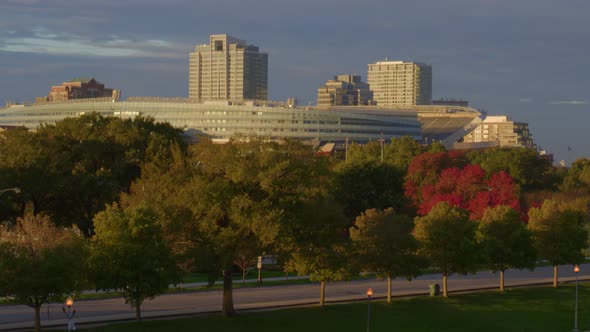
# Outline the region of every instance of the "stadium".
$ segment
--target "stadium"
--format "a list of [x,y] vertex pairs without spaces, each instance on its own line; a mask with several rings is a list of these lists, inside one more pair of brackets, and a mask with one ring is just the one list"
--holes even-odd
[[60,120],[94,112],[106,116],[114,116],[124,118],[133,118],[137,116],[151,117],[160,122],[167,122],[175,127],[182,128],[189,140],[194,140],[200,135],[208,135],[216,142],[224,142],[236,135],[256,135],[273,139],[297,139],[309,144],[335,143],[341,146],[345,141],[361,143],[382,139],[387,140],[399,137],[408,136],[425,143],[440,141],[449,148],[458,140],[477,126],[482,121],[480,112],[472,108],[453,106],[423,105],[395,108],[382,108],[374,106],[340,106],[324,109],[309,107],[297,107],[283,103],[264,102],[259,104],[252,102],[233,103],[229,102],[213,102],[197,103],[184,98],[144,97],[131,97],[124,101],[119,101],[109,98],[92,98],[63,101],[8,105],[0,110],[0,127],[23,127],[35,129],[44,124],[53,124]]

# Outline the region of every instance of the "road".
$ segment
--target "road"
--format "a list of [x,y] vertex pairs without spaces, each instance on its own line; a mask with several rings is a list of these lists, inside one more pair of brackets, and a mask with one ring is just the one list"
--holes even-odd
[[[319,284],[294,284],[234,289],[234,303],[237,310],[255,309],[296,305],[317,304],[319,297]],[[146,301],[142,307],[143,318],[217,312],[221,310],[222,295],[221,290],[203,291],[163,295],[151,301]],[[120,298],[78,301],[73,305],[77,311],[76,319],[77,323],[86,323],[134,319],[134,311]],[[373,298],[386,297],[386,285],[385,280],[360,280],[348,282],[329,283],[326,288],[326,302],[361,300],[366,298],[365,292],[370,286],[373,290]],[[0,330],[6,331],[33,326],[33,309],[25,306],[17,305],[0,305]],[[490,272],[480,272],[474,275],[449,277],[448,286],[450,292],[455,292],[498,287],[499,276]],[[506,272],[506,286],[552,283],[552,267],[540,267],[533,271],[523,270],[510,270]],[[442,283],[440,274],[424,275],[411,281],[399,278],[393,281],[393,296],[419,295],[428,293],[428,285],[432,283]],[[41,312],[42,326],[65,326],[64,315],[61,311],[62,304],[55,303],[43,306]],[[575,275],[571,266],[561,266],[559,272],[560,282],[575,280]],[[583,264],[579,276],[580,280],[590,280],[590,264]]]

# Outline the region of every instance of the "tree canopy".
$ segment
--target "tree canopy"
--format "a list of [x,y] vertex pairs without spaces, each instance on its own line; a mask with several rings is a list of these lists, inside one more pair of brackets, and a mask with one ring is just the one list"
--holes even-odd
[[14,302],[32,307],[35,311],[35,331],[40,331],[40,308],[42,304],[52,300],[62,301],[64,296],[83,289],[86,285],[86,259],[88,251],[84,239],[76,229],[68,229],[55,226],[47,216],[26,214],[24,218],[19,218],[14,226],[0,223],[0,296],[11,298]]
[[451,206],[446,202],[441,202],[434,206],[426,216],[416,218],[415,235],[421,246],[421,251],[443,275],[443,296],[448,297],[447,284],[447,277],[455,273],[465,274],[470,272],[474,272],[478,257],[478,249],[475,236],[477,224],[469,220],[467,211],[460,208]]
[[141,165],[145,162],[167,164],[171,158],[171,146],[185,148],[180,131],[167,124],[155,123],[154,119],[138,117],[133,120],[110,117],[104,117],[94,113],[75,118],[66,119],[53,125],[44,125],[35,132],[23,130],[13,130],[0,133],[3,144],[0,144],[0,187],[19,187],[23,191],[17,196],[13,196],[10,211],[5,211],[0,219],[12,219],[26,211],[33,213],[43,213],[51,217],[52,221],[59,225],[68,226],[75,224],[87,234],[92,233],[92,219],[96,213],[104,209],[104,205],[118,200],[119,195],[122,191],[126,191],[133,180],[139,177]]
[[350,234],[354,247],[354,256],[363,270],[369,272],[377,272],[387,277],[388,283],[388,302],[391,302],[391,282],[392,276],[403,276],[409,279],[416,277],[426,262],[417,255],[418,244],[412,233],[414,228],[414,222],[406,216],[396,214],[392,207],[382,211],[375,209],[369,209],[356,218],[354,225],[350,229]]
[[475,151],[468,154],[467,156],[470,162],[478,164],[490,174],[502,171],[507,173],[525,190],[552,189],[558,184],[559,179],[553,176],[550,160],[539,155],[535,149],[519,148],[496,148],[482,151]]
[[488,268],[494,272],[500,271],[500,290],[504,291],[504,273],[507,269],[512,268],[521,269],[525,268],[534,269],[536,262],[536,251],[533,244],[532,235],[523,222],[521,222],[519,212],[506,205],[499,205],[492,208],[486,209],[478,227],[477,237],[479,242],[483,260],[484,260]]
[[584,218],[579,212],[565,207],[556,201],[550,200],[545,200],[541,207],[529,209],[529,227],[533,234],[533,238],[540,257],[549,261],[554,267],[554,282],[553,286],[557,288],[558,276],[557,266],[561,264],[578,264],[584,260],[583,249],[586,249],[588,244],[587,239],[588,235],[584,225]]
[[92,253],[90,258],[91,278],[97,289],[115,289],[119,291],[127,303],[136,309],[136,319],[141,321],[141,306],[146,299],[151,299],[167,290],[170,283],[178,283],[180,275],[169,246],[162,234],[161,227],[157,221],[157,215],[147,208],[129,208],[123,209],[115,203],[97,214],[94,220],[96,233],[92,240]]

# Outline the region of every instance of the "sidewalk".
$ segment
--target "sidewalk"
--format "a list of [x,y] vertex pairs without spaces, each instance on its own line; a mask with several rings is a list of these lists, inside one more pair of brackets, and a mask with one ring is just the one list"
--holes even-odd
[[[304,276],[296,276],[280,277],[262,278],[262,286],[267,282],[296,280],[306,280],[310,277],[306,275]],[[180,288],[184,289],[199,288],[208,286],[208,282],[194,282],[192,283],[183,283],[175,285],[170,283],[169,288],[171,289]],[[233,282],[234,285],[238,285],[243,283],[248,284],[253,284],[257,283],[257,279],[247,279],[243,281],[240,279],[238,280],[234,279]],[[87,290],[80,292],[83,294],[87,294],[106,293],[111,291],[97,290]],[[223,285],[223,281],[221,280],[215,281],[215,285]]]

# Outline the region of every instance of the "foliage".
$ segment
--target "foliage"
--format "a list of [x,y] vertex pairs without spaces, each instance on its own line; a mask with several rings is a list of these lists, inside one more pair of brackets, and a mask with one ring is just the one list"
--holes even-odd
[[397,215],[391,207],[383,211],[372,209],[368,210],[356,218],[354,225],[350,229],[350,236],[353,242],[354,257],[361,270],[368,272],[376,272],[381,275],[387,277],[388,291],[387,296],[388,302],[391,302],[391,282],[393,276],[403,276],[409,279],[416,277],[420,273],[420,269],[426,267],[426,261],[421,257],[417,255],[418,244],[412,233],[415,224],[405,215]]
[[548,260],[553,266],[570,263],[574,264],[582,262],[584,257],[581,251],[587,247],[587,233],[584,227],[583,217],[580,213],[565,206],[556,201],[550,200],[545,200],[540,208],[531,208],[529,211],[529,227],[532,232],[536,247],[541,258]]
[[436,183],[441,172],[445,169],[453,167],[463,167],[466,163],[462,155],[454,151],[449,152],[426,152],[417,156],[410,162],[404,185],[404,191],[407,198],[411,200],[416,207],[424,200],[423,193],[423,187],[432,186]]
[[480,220],[484,211],[488,206],[504,205],[508,205],[515,209],[519,209],[520,206],[516,188],[511,178],[505,173],[501,171],[487,178],[484,170],[477,165],[468,165],[462,168],[453,167],[442,170],[436,181],[432,184],[425,184],[422,188],[422,200],[419,206],[418,213],[425,216],[432,208],[432,207],[440,202],[447,202],[452,206],[457,206],[470,212],[470,220]]
[[315,158],[312,151],[298,142],[288,141],[282,143],[268,142],[256,137],[245,138],[237,138],[224,145],[214,145],[205,141],[195,146],[190,155],[190,164],[198,166],[192,179],[186,188],[194,196],[198,196],[200,200],[191,202],[190,208],[194,217],[195,232],[200,238],[198,245],[196,264],[211,271],[224,270],[224,312],[229,315],[233,314],[233,303],[231,299],[231,271],[235,259],[246,253],[278,252],[287,247],[293,242],[291,225],[296,223],[297,215],[302,204],[326,190],[317,184],[327,175],[328,165],[324,158]]
[[320,281],[320,304],[323,305],[325,294],[325,286],[327,282],[347,280],[355,273],[351,248],[347,233],[349,223],[348,219],[343,215],[341,207],[328,197],[321,197],[316,199],[307,201],[303,204],[296,222],[289,229],[289,236],[287,240],[289,253],[285,267],[285,271],[294,271],[301,275],[309,274],[311,281]]
[[[418,155],[425,152],[447,152],[441,143],[437,142],[430,145],[425,145],[421,144],[413,138],[408,136],[398,138],[392,138],[390,142],[383,145],[383,162],[400,170],[405,173],[412,159]],[[374,141],[363,145],[352,143],[348,148],[348,155],[347,162],[362,164],[376,162],[381,162],[381,141]]]
[[0,145],[0,187],[20,187],[23,191],[17,196],[13,196],[11,211],[4,213],[0,218],[12,219],[23,211],[48,214],[56,224],[68,226],[75,222],[78,227],[88,234],[92,233],[92,219],[96,213],[104,209],[104,205],[117,200],[121,191],[126,191],[133,180],[138,177],[141,165],[145,162],[151,162],[161,166],[167,164],[171,158],[171,145],[184,149],[180,130],[173,128],[169,125],[155,123],[153,119],[139,117],[133,120],[127,120],[111,117],[103,117],[94,113],[76,118],[66,119],[55,124],[42,126],[35,132],[20,130],[2,132],[0,136],[4,143]]
[[509,174],[523,190],[527,191],[535,189],[550,189],[555,188],[559,180],[552,171],[552,166],[549,160],[539,155],[535,149],[517,148],[496,148],[482,151],[478,151],[470,152],[467,156],[471,163],[479,164],[489,174],[503,171]]
[[354,225],[350,229],[350,236],[354,245],[355,256],[360,263],[364,271],[377,272],[387,275],[404,276],[410,279],[418,275],[421,263],[417,255],[418,243],[412,234],[414,226],[413,221],[406,216],[396,214],[391,207],[383,211],[375,209],[369,209],[356,218]]
[[179,279],[179,273],[168,244],[164,239],[156,214],[146,208],[132,208],[122,209],[116,204],[112,204],[94,218],[96,233],[92,242],[92,254],[90,258],[91,277],[98,289],[118,289],[126,302],[136,309],[136,319],[141,320],[141,305],[147,299],[151,299],[167,290],[170,283],[176,283]]
[[376,162],[365,162],[361,163],[345,162],[337,166],[335,170],[334,181],[334,195],[336,199],[344,208],[346,216],[351,220],[366,210],[371,208],[384,209],[388,207],[393,207],[399,211],[404,205],[404,197],[402,193],[403,178],[404,174],[397,168],[388,164]]
[[499,205],[485,210],[483,217],[479,224],[477,235],[483,259],[488,267],[494,272],[498,271],[502,272],[500,289],[504,290],[503,272],[510,268],[521,269],[525,268],[534,269],[536,261],[536,251],[533,244],[532,235],[524,223],[520,221],[519,213],[510,207],[503,205]]
[[567,171],[560,188],[562,191],[573,192],[581,192],[586,194],[590,193],[590,159],[584,158],[580,158],[573,162]]
[[361,144],[353,143],[348,146],[347,155],[347,161],[357,163],[361,163],[380,162],[381,152],[381,143],[378,141],[373,141],[366,144]]
[[16,303],[24,304],[35,309],[35,325],[38,332],[40,321],[39,310],[42,304],[51,300],[62,301],[64,296],[83,289],[85,285],[87,252],[85,240],[76,230],[57,227],[51,222],[47,216],[26,214],[24,218],[19,218],[15,226],[0,225],[0,296],[12,297]]
[[446,202],[441,202],[433,207],[429,213],[425,216],[416,218],[415,235],[416,239],[420,242],[421,251],[443,275],[443,291],[446,297],[446,278],[454,273],[465,274],[469,272],[474,272],[476,264],[478,260],[478,249],[475,237],[475,233],[477,224],[469,220],[468,213],[464,210],[450,205]]
[[384,158],[385,162],[398,168],[406,172],[412,159],[418,155],[425,152],[447,152],[441,143],[437,142],[427,146],[421,144],[410,136],[405,136],[400,138],[392,138],[390,144],[385,145]]

